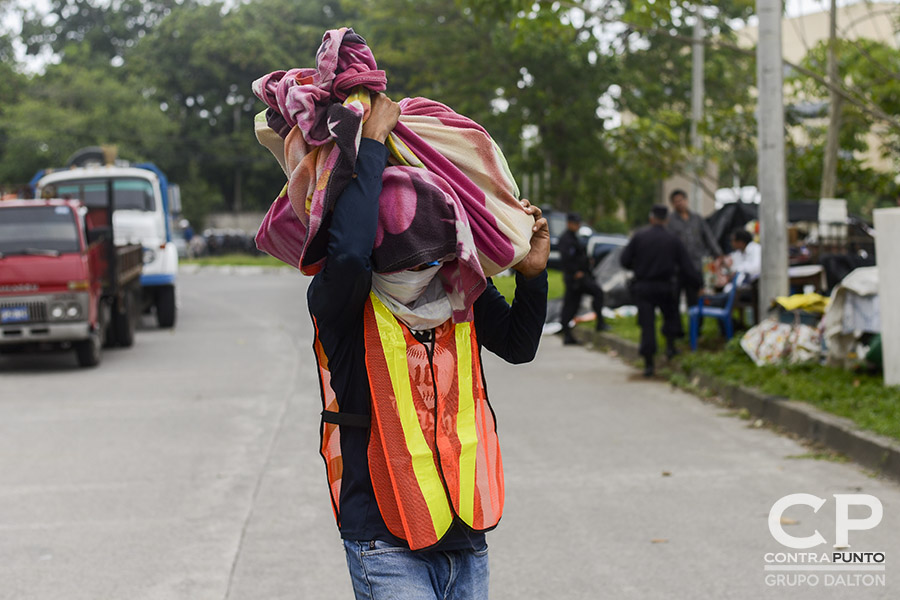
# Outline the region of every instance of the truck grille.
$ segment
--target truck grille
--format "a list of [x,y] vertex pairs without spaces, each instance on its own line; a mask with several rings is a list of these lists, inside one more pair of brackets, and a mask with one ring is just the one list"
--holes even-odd
[[27,321],[21,321],[18,323],[40,323],[47,322],[48,318],[47,306],[46,302],[41,301],[21,302],[8,301],[0,303],[0,309],[27,307],[29,317]]

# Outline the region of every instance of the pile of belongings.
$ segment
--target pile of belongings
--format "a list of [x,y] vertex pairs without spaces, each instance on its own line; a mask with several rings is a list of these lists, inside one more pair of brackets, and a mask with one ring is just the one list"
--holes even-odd
[[828,298],[815,293],[776,297],[775,303],[782,310],[780,318],[768,318],[746,332],[741,340],[741,347],[759,367],[768,364],[777,364],[786,362],[792,364],[818,360],[821,354],[822,344],[821,329],[817,326],[828,305]]
[[[453,322],[471,321],[471,306],[486,286],[486,279],[516,264],[529,252],[533,219],[518,203],[519,192],[502,152],[483,127],[438,102],[423,98],[401,99],[401,118],[386,143],[392,155],[383,176],[383,188],[379,201],[379,222],[372,258],[376,273],[395,273],[435,260],[442,261],[438,276],[451,302]],[[363,126],[371,108],[370,94],[386,90],[387,79],[363,38],[349,28],[326,31],[313,68],[297,68],[273,72],[253,82],[253,93],[269,107],[255,117],[256,137],[275,157],[289,180],[269,209],[256,236],[257,247],[308,275],[315,275],[325,264],[332,207],[352,178]]]
[[747,331],[741,339],[740,346],[758,366],[785,363],[793,364],[817,360],[821,352],[821,337],[817,328],[801,323],[786,323],[774,318],[767,318]]
[[832,291],[830,303],[823,320],[824,331],[827,347],[826,363],[833,366],[853,367],[866,352],[867,340],[881,331],[880,309],[878,292],[879,284],[879,274],[878,267],[861,267],[854,270],[841,281]]

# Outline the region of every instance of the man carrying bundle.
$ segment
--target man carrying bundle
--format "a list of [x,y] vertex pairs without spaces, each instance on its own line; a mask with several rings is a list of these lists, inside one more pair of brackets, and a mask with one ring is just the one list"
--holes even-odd
[[[483,347],[512,363],[528,362],[535,357],[546,313],[549,230],[538,208],[518,199],[518,190],[500,149],[481,125],[428,98],[407,98],[396,104],[383,94],[387,81],[363,38],[349,28],[326,31],[314,67],[274,71],[253,82],[254,94],[268,106],[253,121],[258,140],[272,152],[288,179],[263,221],[256,238],[258,247],[314,278],[307,291],[322,400],[321,444],[334,514],[342,536],[356,598],[488,598],[488,561],[484,533],[497,525],[505,502],[502,463],[493,412],[487,398],[480,353]],[[511,307],[488,278],[509,268],[516,270],[516,295]]]
[[516,293],[511,307],[491,283],[473,304],[474,320],[455,324],[436,273],[442,256],[423,256],[421,265],[390,275],[373,274],[371,256],[377,228],[382,175],[389,153],[383,144],[399,118],[399,106],[380,93],[373,97],[371,112],[363,127],[355,175],[333,208],[326,266],[316,275],[308,291],[309,308],[315,322],[320,369],[327,362],[330,392],[340,401],[340,411],[323,413],[325,423],[339,427],[342,470],[336,509],[356,598],[441,598],[480,599],[488,597],[488,559],[484,532],[496,526],[503,507],[503,474],[496,430],[483,379],[479,349],[484,347],[511,363],[529,362],[536,354],[546,310],[549,231],[539,208],[523,201],[523,208],[535,218],[530,252],[516,266]]

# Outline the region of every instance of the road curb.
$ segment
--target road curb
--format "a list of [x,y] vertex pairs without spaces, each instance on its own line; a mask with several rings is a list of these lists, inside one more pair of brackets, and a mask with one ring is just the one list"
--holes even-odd
[[[878,474],[900,481],[900,443],[888,437],[863,430],[850,420],[823,411],[806,403],[766,394],[754,389],[728,383],[709,375],[699,374],[692,379],[697,386],[712,391],[731,406],[747,410],[750,415],[812,442],[818,443],[843,455]],[[595,350],[610,349],[625,359],[631,361],[640,359],[637,344],[607,333],[576,330],[577,334],[583,341],[592,342]],[[674,369],[685,375],[690,374],[672,365]]]

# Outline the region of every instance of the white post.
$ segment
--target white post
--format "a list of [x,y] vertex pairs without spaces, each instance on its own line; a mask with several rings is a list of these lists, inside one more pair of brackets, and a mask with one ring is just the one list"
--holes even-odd
[[873,210],[876,235],[876,252],[879,280],[879,298],[884,376],[885,385],[900,385],[900,310],[895,309],[900,301],[900,279],[896,275],[900,270],[900,207]]
[[699,124],[703,117],[704,90],[704,63],[705,57],[703,40],[705,33],[703,20],[698,10],[695,16],[695,21],[693,30],[692,63],[691,121],[690,125],[691,157],[692,189],[689,199],[689,206],[692,211],[702,214],[704,193],[701,184],[701,178],[705,176],[705,170],[703,158],[703,140],[699,132]]
[[788,274],[786,187],[784,136],[783,71],[781,24],[783,9],[781,0],[757,0],[756,4],[759,21],[759,36],[757,50],[758,108],[758,186],[761,198],[759,210],[762,259],[759,293],[760,318],[765,315],[775,297],[788,294]]

